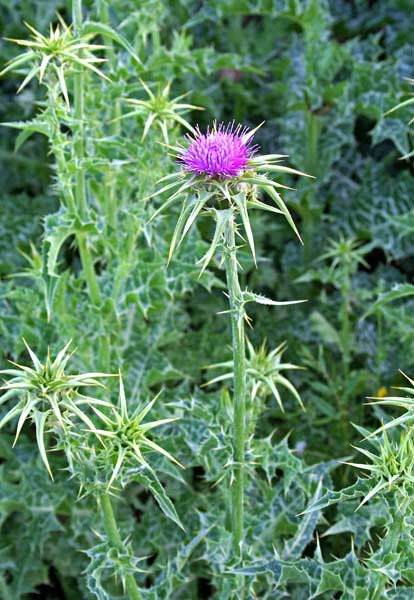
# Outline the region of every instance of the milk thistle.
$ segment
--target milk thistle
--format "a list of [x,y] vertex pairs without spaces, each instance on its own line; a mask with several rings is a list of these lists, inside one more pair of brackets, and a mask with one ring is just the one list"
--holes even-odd
[[120,371],[118,403],[84,394],[85,388],[98,388],[106,392],[106,387],[100,380],[117,375],[98,372],[67,374],[67,366],[74,352],[69,351],[70,340],[53,359],[49,350],[45,360],[41,360],[24,340],[32,365],[19,364],[11,361],[11,367],[0,371],[0,375],[6,378],[0,388],[0,407],[10,406],[0,420],[0,431],[8,422],[17,421],[13,448],[17,442],[25,424],[33,426],[40,457],[52,480],[53,476],[48,456],[50,450],[64,450],[68,464],[68,471],[80,483],[79,498],[90,493],[94,495],[100,508],[106,533],[99,548],[112,556],[111,567],[120,578],[130,600],[141,600],[142,596],[134,576],[139,561],[128,543],[121,538],[110,497],[132,481],[136,481],[151,492],[164,514],[184,530],[173,503],[167,495],[148,456],[157,453],[182,467],[172,454],[152,439],[152,431],[177,419],[173,418],[146,420],[159,395],[130,412]]
[[[171,192],[170,197],[153,215],[151,220],[175,202],[181,200],[181,210],[171,242],[168,261],[179,247],[198,216],[204,215],[213,217],[216,225],[209,249],[201,261],[201,274],[213,258],[218,248],[222,249],[220,261],[225,266],[232,331],[233,375],[233,457],[231,509],[234,553],[238,559],[242,559],[243,549],[244,494],[245,474],[245,456],[248,431],[246,420],[247,373],[244,324],[248,318],[244,306],[251,301],[270,305],[291,304],[296,302],[278,302],[241,288],[239,278],[238,246],[235,239],[246,239],[256,265],[255,243],[249,216],[249,209],[259,209],[282,215],[299,238],[299,233],[289,211],[278,190],[290,189],[268,177],[272,173],[288,173],[300,176],[305,174],[280,164],[285,155],[273,154],[257,155],[258,147],[254,142],[254,136],[260,125],[252,130],[232,122],[228,125],[215,123],[203,134],[198,127],[193,135],[187,135],[183,144],[169,147],[173,150],[181,169],[159,181],[166,184],[151,196]],[[264,203],[259,198],[261,192],[269,196],[276,206]]]
[[186,171],[200,175],[205,175],[212,177],[232,178],[241,175],[248,165],[248,159],[253,156],[257,148],[252,142],[252,137],[247,128],[242,128],[240,124],[236,127],[232,124],[225,126],[221,123],[218,127],[214,126],[212,131],[207,130],[207,134],[203,134],[198,128],[195,138],[190,139],[190,144],[181,154],[181,160]]

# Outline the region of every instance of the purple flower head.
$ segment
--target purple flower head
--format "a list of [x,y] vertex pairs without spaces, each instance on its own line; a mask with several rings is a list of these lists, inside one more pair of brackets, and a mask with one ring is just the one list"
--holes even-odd
[[257,146],[252,144],[253,132],[239,124],[236,127],[233,121],[227,125],[214,123],[213,128],[204,134],[197,128],[194,137],[187,136],[190,142],[189,146],[182,150],[179,160],[183,165],[185,170],[198,175],[206,175],[210,177],[229,178],[240,176],[248,167],[248,161],[257,150]]

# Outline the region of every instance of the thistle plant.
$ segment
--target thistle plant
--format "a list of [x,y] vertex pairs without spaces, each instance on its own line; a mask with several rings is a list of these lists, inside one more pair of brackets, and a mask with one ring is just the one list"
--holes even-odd
[[65,23],[58,14],[58,24],[54,27],[50,24],[49,36],[44,35],[29,24],[25,24],[31,35],[31,39],[20,39],[6,38],[7,40],[26,48],[25,52],[12,59],[0,73],[0,77],[8,72],[30,66],[29,71],[18,89],[17,93],[21,92],[33,78],[38,77],[39,83],[43,83],[46,73],[49,79],[55,78],[68,107],[70,106],[67,80],[67,71],[80,67],[86,68],[96,73],[104,79],[108,79],[104,73],[95,66],[106,60],[95,56],[94,52],[105,48],[106,46],[88,43],[88,37],[93,37],[94,33],[80,40],[74,33],[73,28]]
[[[47,455],[48,447],[47,434],[51,433],[56,443],[55,449],[64,450],[68,463],[68,469],[80,484],[79,496],[94,493],[100,506],[110,548],[109,552],[124,553],[123,563],[127,560],[134,566],[137,561],[128,545],[123,544],[118,530],[110,496],[117,489],[133,481],[139,482],[151,492],[166,516],[183,527],[171,501],[168,497],[154,470],[143,454],[158,453],[181,467],[180,463],[167,451],[152,439],[149,432],[158,427],[173,422],[173,417],[143,422],[160,394],[143,407],[138,407],[130,416],[121,375],[120,380],[118,407],[109,401],[81,393],[78,389],[94,387],[106,389],[99,379],[112,376],[104,373],[67,374],[65,369],[74,352],[69,352],[70,341],[52,360],[49,350],[45,362],[41,361],[28,344],[24,342],[32,362],[31,367],[12,362],[13,367],[0,372],[10,378],[0,389],[5,392],[0,398],[0,406],[14,400],[13,405],[0,420],[0,429],[12,420],[18,418],[13,446],[17,442],[26,421],[32,422],[35,427],[39,454],[51,478],[53,477]],[[117,569],[129,598],[136,600],[141,598],[133,573],[137,568],[128,569],[122,568]]]
[[372,249],[372,245],[368,244],[362,244],[360,241],[353,238],[345,238],[342,234],[338,240],[330,240],[328,249],[321,256],[317,261],[328,261],[330,278],[332,282],[340,291],[342,303],[341,308],[341,320],[342,324],[341,339],[341,343],[343,355],[344,373],[344,377],[348,376],[350,367],[351,353],[352,344],[353,344],[350,319],[352,310],[351,303],[352,277],[356,272],[359,266],[369,267],[363,256]]
[[[52,127],[43,125],[42,132],[48,134],[55,154],[58,178],[68,179],[65,156],[62,152],[62,143],[57,143],[61,122],[59,103],[59,94],[63,95],[66,103],[66,113],[70,109],[68,76],[73,84],[73,114],[66,114],[65,117],[71,116],[75,121],[71,123],[75,133],[72,151],[77,164],[76,173],[69,186],[65,183],[66,195],[69,206],[80,223],[85,222],[88,216],[86,177],[82,164],[84,159],[84,69],[98,73],[101,77],[106,77],[95,65],[105,60],[94,57],[91,50],[101,50],[103,45],[93,46],[87,42],[91,36],[82,37],[82,8],[80,0],[73,0],[73,27],[67,26],[60,17],[55,30],[51,24],[49,38],[29,26],[33,40],[10,40],[28,49],[11,61],[0,74],[4,75],[9,71],[20,69],[29,64],[30,69],[19,88],[20,92],[35,76],[46,86],[53,122]],[[79,231],[77,237],[82,263],[91,299],[98,306],[101,300],[100,292],[91,254],[85,234]],[[29,124],[7,123],[9,126],[22,128],[27,135],[34,131]]]
[[412,585],[411,564],[413,531],[412,526],[414,479],[413,397],[414,393],[414,381],[402,372],[412,387],[395,387],[405,396],[390,396],[371,398],[376,405],[405,409],[405,413],[399,417],[387,419],[375,431],[370,431],[363,427],[355,426],[359,433],[363,435],[364,446],[353,446],[365,462],[348,461],[344,463],[363,472],[353,484],[337,492],[329,490],[310,505],[304,514],[310,514],[332,505],[340,503],[351,502],[355,504],[355,511],[369,510],[376,506],[377,512],[385,517],[381,524],[384,530],[376,549],[370,548],[369,555],[363,560],[368,577],[371,571],[377,573],[371,585],[370,599],[380,600],[404,578],[408,577]]
[[[226,276],[232,334],[233,424],[233,461],[231,510],[234,553],[240,560],[243,556],[244,518],[245,458],[247,438],[246,409],[247,383],[247,370],[244,327],[247,317],[245,306],[250,301],[271,305],[290,304],[295,302],[278,302],[241,288],[239,279],[238,240],[246,239],[255,263],[256,257],[254,238],[250,222],[249,211],[255,209],[267,211],[283,216],[300,240],[296,225],[279,191],[288,187],[270,178],[270,174],[287,173],[301,176],[305,174],[280,164],[284,155],[273,154],[256,156],[258,148],[253,140],[258,127],[252,130],[233,123],[227,125],[215,123],[204,135],[199,129],[181,145],[171,147],[181,168],[158,183],[169,181],[152,196],[171,192],[170,196],[153,215],[152,219],[178,201],[182,202],[180,213],[170,246],[168,262],[179,248],[198,216],[210,216],[215,222],[215,230],[209,249],[201,261],[201,274],[205,270],[219,248],[221,249],[220,264],[224,264]],[[277,206],[269,205],[259,199],[260,193],[266,194]]]
[[414,453],[413,430],[409,428],[394,439],[390,439],[384,427],[375,432],[370,433],[362,427],[356,427],[364,436],[366,443],[370,444],[370,449],[363,447],[354,447],[362,455],[366,462],[348,462],[344,463],[360,470],[363,475],[357,477],[356,482],[344,489],[337,492],[329,490],[314,502],[310,506],[304,513],[308,515],[331,505],[348,502],[355,505],[355,511],[368,510],[369,506],[375,505],[377,511],[385,516],[384,532],[380,539],[377,549],[369,548],[369,555],[363,559],[366,576],[370,578],[370,573],[375,572],[375,577],[371,583],[370,599],[380,600],[401,581],[403,571],[412,581],[412,577],[409,573],[411,563],[412,523],[411,515],[414,509],[412,498],[414,487]]
[[[255,422],[262,411],[265,400],[270,394],[275,399],[278,406],[283,414],[285,411],[280,388],[284,388],[293,396],[304,411],[304,405],[296,388],[283,373],[287,370],[296,370],[304,368],[293,364],[283,362],[283,356],[288,346],[285,341],[269,352],[265,341],[256,349],[246,335],[246,374],[248,391],[247,422],[253,433]],[[231,360],[210,365],[206,369],[224,369],[226,372],[211,379],[203,385],[207,386],[234,379],[233,362]]]
[[[106,45],[90,43],[98,34],[125,47],[137,63],[139,59],[125,39],[109,27],[90,21],[83,23],[82,0],[72,0],[73,25],[69,26],[58,16],[59,23],[54,27],[50,25],[49,36],[40,33],[30,25],[31,39],[9,39],[15,43],[26,48],[25,52],[12,59],[1,72],[0,76],[12,71],[28,70],[18,92],[25,88],[35,76],[45,86],[47,97],[46,107],[34,121],[2,123],[8,126],[23,130],[18,141],[19,145],[36,131],[48,137],[55,162],[57,186],[62,204],[67,210],[72,226],[65,236],[76,235],[84,275],[92,304],[98,308],[102,302],[102,296],[94,264],[93,247],[90,240],[90,231],[97,232],[91,221],[90,193],[85,165],[85,126],[86,122],[85,101],[85,90],[87,83],[87,73],[93,73],[109,82],[109,79],[98,66],[106,62],[106,58],[97,57],[96,53],[107,49]],[[48,274],[53,276],[58,252],[65,239],[60,236],[58,244],[49,254],[47,261]],[[61,132],[62,123],[71,130],[71,136]]]
[[401,416],[389,419],[389,420],[371,434],[371,436],[378,435],[381,431],[385,431],[396,426],[410,426],[414,421],[414,380],[401,371],[400,370],[401,375],[408,381],[411,387],[405,386],[394,386],[394,389],[405,394],[402,396],[391,396],[385,395],[368,398],[373,401],[372,405],[387,406],[391,408],[398,408],[406,410]]
[[[91,440],[72,431],[66,440],[65,449],[70,471],[80,484],[79,496],[93,494],[96,498],[102,514],[107,540],[102,538],[99,551],[108,557],[99,561],[98,571],[105,568],[105,561],[111,556],[112,567],[116,576],[121,578],[124,589],[132,600],[136,600],[142,597],[133,574],[141,570],[136,566],[139,561],[134,555],[130,545],[121,538],[111,500],[111,496],[116,494],[127,485],[134,481],[150,491],[166,516],[184,529],[173,504],[166,493],[146,455],[156,452],[181,467],[180,463],[167,451],[150,437],[149,432],[158,427],[172,422],[177,419],[169,418],[145,422],[145,418],[151,410],[158,398],[159,394],[143,407],[139,406],[130,415],[121,374],[119,374],[119,393],[117,405],[110,403],[110,410],[105,412],[98,406],[92,404],[92,409],[101,423],[85,430],[93,436]],[[91,563],[90,571],[95,567]],[[118,567],[114,564],[119,559]]]
[[99,406],[111,407],[109,403],[99,399],[82,395],[78,389],[82,387],[104,387],[99,379],[110,375],[103,373],[87,373],[75,375],[66,375],[65,368],[73,353],[69,351],[70,342],[68,342],[52,361],[49,350],[45,362],[41,362],[25,340],[24,343],[34,366],[29,367],[12,362],[13,368],[2,370],[0,374],[11,377],[0,389],[5,392],[0,399],[0,406],[10,401],[16,402],[0,421],[0,428],[13,419],[18,417],[14,442],[15,446],[26,420],[35,424],[37,442],[41,458],[52,478],[52,473],[47,456],[47,445],[45,441],[46,430],[51,429],[58,434],[64,434],[71,418],[77,417],[88,427],[96,432],[95,426],[85,411],[84,407]]
[[193,110],[203,110],[203,108],[190,104],[181,102],[189,93],[177,97],[173,99],[169,98],[171,83],[170,81],[155,94],[143,80],[139,80],[148,97],[147,100],[132,98],[126,98],[125,103],[128,107],[132,107],[132,110],[114,120],[119,120],[138,116],[144,118],[145,122],[142,135],[143,142],[153,126],[157,126],[161,132],[164,142],[169,145],[169,130],[174,123],[179,124],[194,134],[194,130],[190,123],[183,116]]
[[401,433],[400,440],[390,440],[385,429],[382,429],[382,439],[370,442],[380,451],[376,453],[357,446],[356,450],[368,459],[368,463],[359,463],[351,462],[347,464],[362,470],[371,481],[369,487],[369,492],[365,494],[358,507],[358,510],[372,498],[382,492],[392,492],[395,498],[397,506],[404,505],[404,501],[411,492],[414,485],[414,443],[411,430]]
[[[183,467],[171,454],[146,435],[155,428],[173,422],[176,418],[167,418],[154,421],[143,422],[157,400],[161,392],[154,397],[145,407],[138,406],[133,413],[129,414],[122,378],[120,374],[119,395],[118,406],[111,405],[112,409],[108,415],[104,414],[99,408],[94,407],[95,412],[104,424],[99,428],[94,428],[90,431],[104,440],[103,448],[101,452],[105,466],[113,464],[113,469],[106,486],[109,491],[117,479],[124,480],[123,473],[126,468],[137,464],[155,475],[151,467],[144,457],[145,452],[157,452],[179,466]],[[96,462],[100,462],[98,457]]]
[[[381,119],[400,91],[400,73],[407,74],[412,38],[409,2],[377,2],[379,27],[385,23],[385,44],[379,43],[368,2],[278,2],[268,12],[265,2],[70,1],[2,1],[3,35],[17,41],[1,43],[1,88],[4,134],[0,143],[2,178],[0,326],[3,355],[22,366],[1,364],[5,398],[0,410],[0,568],[0,599],[21,600],[37,596],[106,600],[118,598],[213,600],[279,599],[405,600],[414,596],[412,448],[413,409],[411,388],[389,392],[399,366],[411,377],[413,264],[411,237],[413,185],[411,160],[397,161],[412,152],[412,129],[406,130],[412,104]],[[271,152],[291,153],[298,170],[317,175],[317,182],[283,170],[287,157],[261,157],[250,131],[218,125],[200,133],[195,127],[198,103],[218,115],[228,115],[232,105],[239,120],[272,118],[272,126],[260,133]],[[244,484],[243,546],[233,548],[236,480]],[[71,337],[78,349],[59,375],[52,366],[59,351]],[[259,291],[276,300],[310,297],[309,304],[277,310]],[[244,403],[244,451],[235,456],[241,398]],[[300,220],[301,249],[281,198]],[[334,506],[300,515],[309,504],[341,498]],[[356,435],[348,421],[362,424],[360,450],[348,448]],[[157,188],[173,185],[150,202],[144,202],[158,180],[171,173]],[[381,397],[375,406],[376,426],[363,398],[368,394]],[[123,378],[84,378],[87,372],[116,373],[121,365]],[[178,191],[170,206],[149,226],[148,218]],[[27,339],[43,370],[27,357],[21,338]],[[372,240],[373,253],[356,239]],[[302,274],[307,293],[296,291]],[[166,156],[168,144],[179,166]],[[377,294],[384,303],[368,307]],[[165,269],[171,240],[171,268]]]
[[[325,313],[314,310],[311,316],[313,330],[319,335],[319,349],[317,353],[303,349],[304,363],[317,377],[314,388],[317,395],[324,389],[329,402],[336,401],[336,410],[332,411],[329,421],[338,433],[338,438],[343,445],[343,452],[347,453],[352,431],[350,424],[350,410],[355,394],[365,392],[368,377],[354,367],[354,358],[359,352],[356,325],[361,301],[366,299],[356,292],[355,277],[359,268],[370,269],[365,257],[374,247],[373,243],[365,243],[353,237],[346,237],[341,233],[338,238],[328,240],[325,251],[313,262],[314,267],[298,278],[299,282],[317,282],[326,286],[327,299],[325,303],[329,306],[329,293],[332,288],[336,290],[338,306],[337,314],[328,317]],[[326,359],[332,354],[340,357],[339,364]],[[333,348],[330,354],[326,346]],[[353,418],[358,421],[359,415]]]

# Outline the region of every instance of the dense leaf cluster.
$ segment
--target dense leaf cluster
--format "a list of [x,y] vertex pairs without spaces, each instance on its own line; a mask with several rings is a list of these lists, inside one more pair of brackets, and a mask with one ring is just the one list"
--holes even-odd
[[[34,78],[15,96],[29,70],[7,71],[0,81],[1,138],[0,319],[3,369],[9,360],[28,365],[24,339],[46,363],[49,346],[54,357],[72,338],[77,349],[66,369],[69,376],[122,372],[125,389],[121,405],[125,415],[136,415],[163,388],[147,422],[164,422],[148,442],[165,450],[148,454],[151,470],[125,456],[124,448],[77,444],[78,433],[89,425],[79,417],[65,423],[71,435],[69,453],[62,440],[53,447],[51,431],[60,434],[59,423],[21,421],[17,446],[13,447],[17,422],[6,420],[0,436],[0,598],[22,600],[33,597],[108,600],[125,597],[121,581],[133,572],[146,600],[267,598],[369,600],[402,600],[414,596],[411,403],[393,400],[368,406],[365,398],[390,396],[390,386],[406,384],[398,369],[412,374],[413,254],[412,249],[414,180],[410,104],[384,117],[392,107],[410,97],[414,44],[411,0],[217,0],[202,3],[191,0],[89,0],[84,3],[85,35],[95,54],[103,77],[86,68],[84,118],[76,116],[72,100],[78,64],[45,69],[40,87]],[[150,218],[167,198],[153,195],[158,181],[178,169],[163,143],[175,144],[187,128],[214,120],[236,120],[252,127],[265,120],[267,124],[256,134],[262,153],[289,154],[292,167],[317,177],[311,180],[284,173],[279,181],[297,190],[283,194],[305,244],[296,241],[288,224],[270,211],[251,211],[256,269],[247,243],[240,251],[242,287],[257,292],[248,309],[255,328],[249,333],[249,374],[251,436],[247,456],[245,564],[232,561],[229,504],[231,477],[231,334],[226,317],[225,274],[212,255],[201,277],[198,261],[207,253],[214,229],[202,218],[189,231],[167,268],[170,246],[180,209],[177,203],[152,222]],[[50,23],[71,22],[71,5],[63,0],[0,1],[0,27],[7,38],[29,39],[24,20],[47,38]],[[92,491],[111,485],[115,468],[121,484],[113,491],[123,547],[114,548],[107,536]],[[100,291],[99,302],[91,302],[82,261],[85,244],[93,259]],[[119,382],[116,376],[88,390],[97,402],[119,402]],[[87,212],[75,210],[73,187],[80,170],[86,173]],[[17,58],[22,48],[3,41],[0,46],[1,64]],[[307,298],[308,302],[291,306],[266,306],[266,297],[287,300]],[[122,420],[119,413],[101,426],[108,438]],[[368,459],[359,479],[349,463]],[[383,423],[391,423],[386,436],[368,436]],[[81,407],[87,419],[97,416],[92,402]],[[31,399],[35,416],[45,400]],[[38,454],[36,433],[41,425],[42,453]],[[356,460],[351,443],[365,450]],[[224,371],[205,371],[208,365],[220,365]],[[131,442],[129,423],[121,429]],[[0,420],[11,406],[2,403]],[[52,483],[43,462],[55,476]]]

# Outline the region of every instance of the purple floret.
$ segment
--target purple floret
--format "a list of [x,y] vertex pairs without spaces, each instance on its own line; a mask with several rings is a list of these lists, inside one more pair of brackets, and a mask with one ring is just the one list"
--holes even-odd
[[240,125],[234,126],[233,122],[226,126],[222,123],[217,126],[215,124],[210,132],[209,128],[204,135],[198,128],[195,137],[189,137],[190,145],[182,151],[180,159],[186,171],[199,175],[206,175],[212,177],[232,178],[240,175],[246,170],[249,160],[258,147],[253,144],[247,128]]

